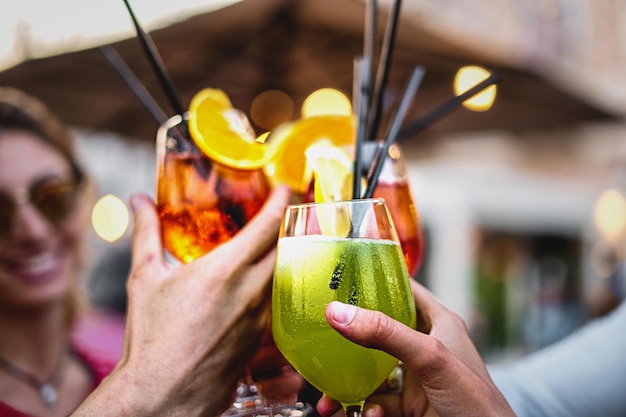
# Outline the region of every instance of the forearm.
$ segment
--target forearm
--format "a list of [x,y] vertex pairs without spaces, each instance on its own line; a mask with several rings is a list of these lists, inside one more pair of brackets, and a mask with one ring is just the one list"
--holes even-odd
[[626,363],[623,359],[623,354],[626,350],[626,304],[609,316],[595,321],[569,337],[510,366],[494,367],[490,368],[494,380],[520,417],[526,416],[567,417],[595,415],[612,416],[623,416],[623,411],[626,407],[626,397],[622,394],[623,379],[626,374]]

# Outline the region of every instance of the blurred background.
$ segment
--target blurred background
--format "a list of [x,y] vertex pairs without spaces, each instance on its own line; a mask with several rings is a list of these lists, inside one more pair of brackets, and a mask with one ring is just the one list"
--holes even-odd
[[[503,361],[555,342],[591,319],[610,311],[623,293],[625,282],[621,274],[626,228],[626,54],[626,2],[587,0],[404,0],[384,107],[388,115],[414,65],[424,65],[426,74],[407,120],[407,125],[454,95],[454,78],[461,68],[472,65],[498,71],[504,76],[489,110],[460,108],[422,132],[402,139],[413,191],[426,239],[426,256],[417,278],[466,320],[477,345],[488,361]],[[0,85],[17,87],[39,98],[76,131],[84,161],[98,182],[100,202],[94,210],[93,257],[86,284],[95,303],[122,312],[125,308],[124,280],[129,264],[128,198],[136,190],[154,194],[155,167],[154,140],[157,124],[108,63],[99,47],[110,44],[169,115],[174,115],[144,55],[123,2],[44,1],[23,0],[0,15]],[[315,90],[331,87],[351,96],[353,58],[362,53],[365,4],[362,0],[318,0],[166,1],[138,0],[131,2],[137,16],[154,41],[184,104],[204,86],[224,89],[236,107],[247,113],[258,132],[298,117],[301,104]],[[383,34],[390,1],[379,1],[379,37]]]

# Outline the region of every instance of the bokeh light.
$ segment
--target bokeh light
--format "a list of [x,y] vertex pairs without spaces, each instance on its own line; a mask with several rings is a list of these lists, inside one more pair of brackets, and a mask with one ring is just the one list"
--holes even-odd
[[338,90],[329,88],[325,88],[317,90],[309,95],[305,100],[302,106],[301,112],[303,118],[321,115],[352,115],[352,105],[349,99],[345,94]]
[[599,234],[605,239],[610,242],[616,242],[623,238],[626,231],[626,200],[621,192],[616,189],[608,189],[603,192],[595,202],[593,216],[595,226]]
[[127,229],[129,224],[129,213],[127,208],[121,199],[113,195],[109,194],[101,198],[95,205],[92,212],[92,226],[99,237],[108,242],[114,242],[123,236]]
[[[488,78],[490,74],[486,69],[475,66],[466,66],[458,69],[454,82],[454,91],[457,96],[467,91],[475,85]],[[489,110],[493,104],[496,95],[497,87],[492,85],[473,97],[463,102],[463,106],[472,111],[481,112]]]
[[280,124],[291,120],[294,114],[295,106],[294,101],[284,92],[277,90],[266,90],[255,97],[251,105],[250,114],[251,121],[261,128],[269,130],[274,128]]

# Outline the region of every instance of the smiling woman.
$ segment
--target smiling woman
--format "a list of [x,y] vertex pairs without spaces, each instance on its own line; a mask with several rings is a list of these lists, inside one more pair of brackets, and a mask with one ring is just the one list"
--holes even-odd
[[[92,323],[101,323],[97,316],[86,309],[79,278],[86,259],[85,242],[92,189],[91,181],[85,174],[75,154],[73,139],[68,130],[38,101],[16,90],[0,87],[0,219],[0,332],[3,336],[0,340],[0,416],[66,416],[90,393],[113,368],[118,358],[121,345],[114,349],[118,355],[103,355],[95,348],[81,343],[77,328],[84,339],[85,329],[81,324],[90,316]],[[109,321],[107,327],[119,345],[123,331],[120,321]],[[91,332],[92,342],[98,341],[98,334]]]

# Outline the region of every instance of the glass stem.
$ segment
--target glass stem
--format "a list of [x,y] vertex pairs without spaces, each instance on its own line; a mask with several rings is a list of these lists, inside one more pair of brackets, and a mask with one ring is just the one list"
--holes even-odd
[[354,405],[346,407],[345,412],[346,410],[346,417],[361,417],[362,407],[363,406],[357,405]]

